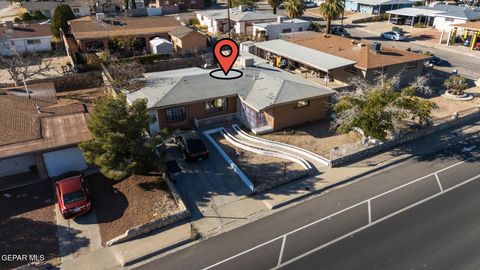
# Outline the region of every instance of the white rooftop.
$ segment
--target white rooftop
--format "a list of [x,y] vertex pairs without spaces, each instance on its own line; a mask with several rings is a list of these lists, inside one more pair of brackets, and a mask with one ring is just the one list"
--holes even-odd
[[295,61],[312,67],[325,72],[329,72],[330,70],[355,64],[356,62],[343,58],[322,52],[316,50],[292,43],[282,40],[272,40],[268,41],[255,43],[256,47],[275,54]]

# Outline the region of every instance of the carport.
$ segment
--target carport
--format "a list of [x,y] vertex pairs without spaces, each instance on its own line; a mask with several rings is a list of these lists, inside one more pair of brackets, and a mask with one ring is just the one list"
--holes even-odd
[[412,18],[412,22],[410,25],[412,28],[416,21],[418,23],[423,23],[428,26],[433,26],[434,19],[436,15],[443,12],[438,10],[434,10],[422,8],[418,8],[410,7],[409,8],[405,8],[394,10],[386,11],[386,13],[390,15],[389,16],[388,22],[390,23],[392,14],[396,16],[394,17],[399,17],[399,16]]
[[463,31],[463,38],[466,39],[471,36],[470,43],[470,50],[474,50],[476,48],[476,44],[480,41],[480,22],[466,22],[468,23],[456,24],[451,25],[452,27],[449,32],[447,45],[452,45],[451,42],[457,35],[457,33],[462,33]]
[[[312,71],[316,73],[319,78],[325,77],[325,84],[332,79],[332,71],[336,69],[352,66],[357,62],[333,55],[282,40],[272,40],[268,41],[255,43],[257,51],[256,55],[274,63],[274,65],[282,68],[299,70],[303,70],[303,72],[308,72]],[[281,64],[282,59],[287,61],[287,65],[283,68]]]

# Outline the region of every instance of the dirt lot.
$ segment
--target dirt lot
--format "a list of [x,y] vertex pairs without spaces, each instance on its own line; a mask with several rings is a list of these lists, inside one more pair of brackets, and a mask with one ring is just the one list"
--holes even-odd
[[[48,57],[43,60],[45,63],[49,61],[51,61],[50,65],[52,69],[44,73],[45,76],[41,75],[35,76],[30,79],[42,79],[46,77],[52,77],[61,76],[63,75],[63,71],[62,66],[65,66],[68,62],[69,64],[69,57],[67,56],[51,56],[53,57]],[[0,82],[3,83],[13,83],[7,70],[5,69],[0,69]],[[34,66],[33,69],[37,68],[37,66]]]
[[295,133],[288,135],[284,134],[281,132],[277,132],[259,136],[265,139],[282,142],[306,149],[322,156],[328,159],[330,154],[330,149],[339,146],[352,143],[359,140],[361,138],[354,133],[346,134],[336,134],[329,130],[329,122],[322,120],[304,124],[290,128]]
[[475,87],[466,90],[465,92],[470,93],[474,96],[474,99],[469,101],[463,101],[448,99],[442,96],[437,96],[429,99],[434,102],[438,105],[438,109],[433,111],[434,118],[440,118],[453,115],[453,113],[472,108],[480,105],[480,87]]
[[265,182],[268,182],[280,179],[284,177],[285,165],[286,167],[287,177],[292,174],[296,174],[300,175],[305,172],[304,168],[298,164],[284,159],[262,155],[241,149],[229,143],[219,134],[213,134],[212,138],[216,140],[225,152],[246,175],[250,179],[251,179],[255,186],[260,185]]
[[136,175],[130,177],[122,181],[118,182],[108,179],[99,173],[88,178],[91,187],[93,200],[102,239],[103,246],[109,240],[122,234],[127,230],[131,228],[145,223],[154,219],[165,217],[180,211],[180,210],[165,181],[158,181],[161,177],[157,175],[142,176]]
[[[55,219],[55,206],[51,184],[45,181],[0,193],[0,254],[29,254],[43,256],[54,264],[58,263],[58,254],[57,227]],[[0,262],[0,269],[9,269],[29,263],[28,259],[27,261],[9,262]]]

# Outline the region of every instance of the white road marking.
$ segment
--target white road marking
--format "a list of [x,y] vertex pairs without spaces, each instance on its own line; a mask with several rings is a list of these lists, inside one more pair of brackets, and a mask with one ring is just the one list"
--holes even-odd
[[437,173],[435,173],[435,177],[439,186],[441,192],[445,191],[443,189],[443,187],[440,181],[439,177]]
[[[442,172],[467,162],[480,156],[478,153],[477,155],[444,168],[437,171],[429,174],[397,187],[377,195],[348,207],[322,218],[305,225],[275,238],[232,256],[225,259],[202,269],[203,270],[207,270],[217,266],[240,256],[261,247],[271,243],[284,237],[314,225],[325,220],[330,219],[335,216],[342,213],[361,205],[367,203],[372,200],[399,189],[417,182],[434,175],[440,172]],[[373,225],[385,219],[385,217],[371,223],[367,226]],[[350,235],[359,230],[359,228],[353,232],[345,236],[345,237]],[[443,192],[446,192],[452,188],[449,188]]]
[[377,220],[370,224],[361,227],[351,232],[320,246],[302,254],[280,265],[271,269],[278,269],[282,267],[292,263],[320,250],[331,245],[359,232],[368,228],[374,225],[390,218],[410,209],[423,203],[433,199],[450,191],[466,184],[479,178],[480,178],[480,174],[476,176],[471,178],[465,181],[447,189],[442,192],[437,193],[419,201],[411,205],[396,211],[384,217]]
[[281,265],[283,254],[284,249],[287,236],[285,235],[284,234],[283,238],[280,252],[278,260],[277,266]]
[[369,224],[372,223],[372,217],[371,204],[371,200],[368,200],[368,222]]

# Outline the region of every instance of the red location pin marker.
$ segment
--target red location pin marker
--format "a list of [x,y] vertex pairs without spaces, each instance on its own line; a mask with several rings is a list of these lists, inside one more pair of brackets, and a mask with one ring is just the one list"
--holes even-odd
[[[239,54],[239,48],[237,43],[233,39],[225,38],[220,40],[215,44],[214,49],[214,55],[221,68],[226,76],[234,64]],[[225,54],[228,50],[228,55],[222,54],[222,50]]]

